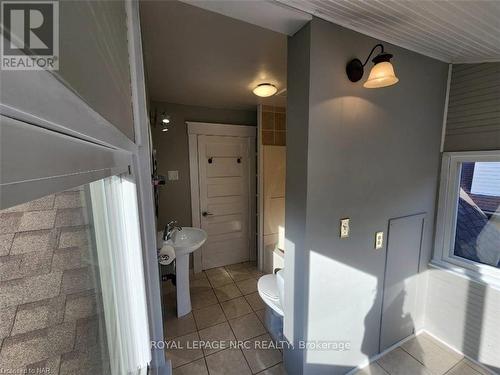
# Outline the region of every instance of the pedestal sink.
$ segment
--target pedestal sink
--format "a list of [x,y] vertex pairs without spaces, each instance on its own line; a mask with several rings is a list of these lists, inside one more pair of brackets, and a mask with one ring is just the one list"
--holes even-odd
[[164,242],[169,245],[171,245],[174,249],[176,257],[176,283],[177,305],[177,312],[178,318],[187,314],[191,311],[191,304],[189,282],[189,254],[196,250],[204,244],[207,238],[207,233],[202,229],[191,227],[182,227],[182,230],[175,230],[170,239]]

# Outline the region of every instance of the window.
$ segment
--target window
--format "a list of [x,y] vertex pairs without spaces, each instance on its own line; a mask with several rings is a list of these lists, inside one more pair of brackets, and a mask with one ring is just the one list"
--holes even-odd
[[492,276],[500,280],[500,152],[483,152],[477,153],[464,152],[460,153],[444,153],[443,158],[439,207],[436,238],[436,257],[438,261],[443,261],[486,276]]
[[50,373],[121,374],[136,373],[150,361],[149,336],[135,183],[125,176],[113,176],[7,208],[0,212],[0,372],[17,373]]

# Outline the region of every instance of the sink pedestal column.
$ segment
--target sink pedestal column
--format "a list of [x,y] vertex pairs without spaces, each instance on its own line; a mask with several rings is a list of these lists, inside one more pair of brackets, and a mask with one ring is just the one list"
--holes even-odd
[[190,292],[189,281],[189,253],[180,256],[176,256],[176,283],[177,305],[177,314],[179,318],[191,312],[192,307],[191,306]]

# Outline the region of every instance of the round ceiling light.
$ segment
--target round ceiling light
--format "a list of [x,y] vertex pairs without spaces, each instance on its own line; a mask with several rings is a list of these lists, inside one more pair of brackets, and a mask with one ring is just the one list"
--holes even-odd
[[170,116],[164,112],[160,115],[161,124],[160,122],[161,127],[161,131],[164,132],[168,131],[168,125],[171,123]]
[[170,116],[168,115],[164,112],[163,112],[160,117],[161,117],[161,122],[166,125],[170,123]]
[[253,89],[253,93],[258,96],[261,97],[269,97],[273,95],[278,91],[276,87],[272,84],[268,83],[263,83],[258,85]]

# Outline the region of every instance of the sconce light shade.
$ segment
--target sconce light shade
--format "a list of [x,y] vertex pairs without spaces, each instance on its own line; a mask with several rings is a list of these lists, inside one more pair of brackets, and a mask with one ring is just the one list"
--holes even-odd
[[267,83],[262,83],[253,89],[253,93],[258,96],[261,97],[268,97],[273,95],[277,92],[277,88],[273,84]]
[[388,61],[384,61],[374,65],[371,70],[367,81],[362,85],[366,88],[379,88],[389,86],[395,84],[400,80],[395,76],[393,65]]
[[346,67],[346,72],[350,81],[355,82],[360,81],[364,73],[364,68],[373,53],[378,46],[382,51],[371,60],[374,64],[371,70],[368,79],[363,85],[366,88],[379,88],[393,85],[399,81],[395,74],[394,69],[390,61],[393,56],[392,54],[386,53],[384,51],[383,45],[377,44],[371,51],[364,63],[363,63],[357,58],[350,61]]

